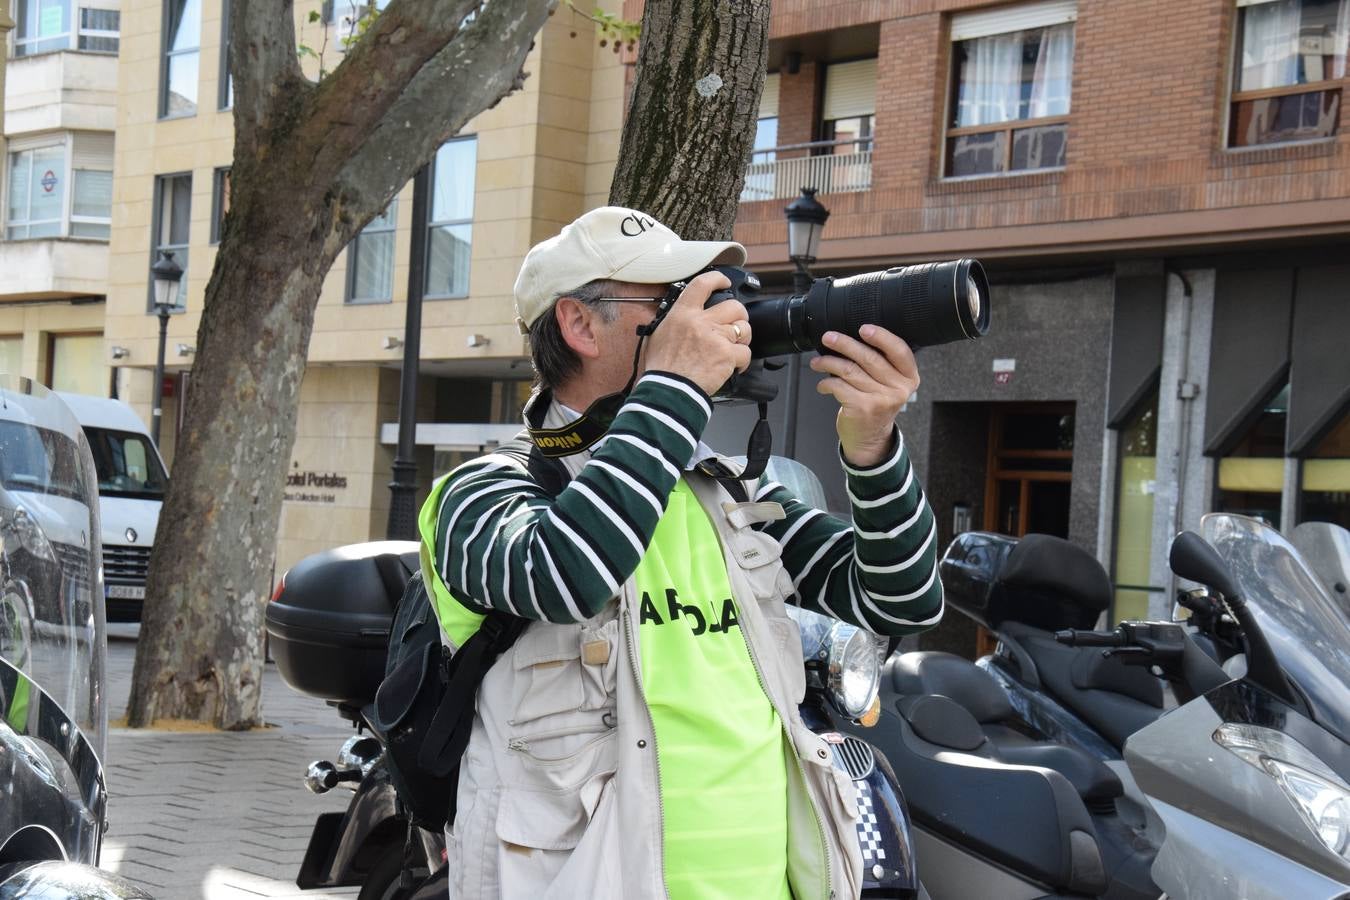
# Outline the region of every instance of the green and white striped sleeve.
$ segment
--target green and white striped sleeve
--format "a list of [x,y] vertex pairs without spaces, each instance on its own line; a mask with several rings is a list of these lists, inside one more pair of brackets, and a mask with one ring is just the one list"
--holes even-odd
[[943,610],[942,586],[937,574],[936,522],[907,455],[902,436],[896,432],[894,453],[877,465],[862,470],[851,466],[841,457],[854,518],[853,525],[801,503],[780,485],[768,481],[757,490],[755,499],[776,501],[784,507],[787,517],[763,528],[782,545],[782,557],[803,606],[883,635],[905,635],[925,630],[939,623]]
[[635,571],[663,513],[670,494],[712,414],[708,396],[692,382],[671,373],[648,372],[637,383],[610,428],[581,472],[556,498],[549,497],[515,460],[491,454],[462,466],[450,475],[437,516],[434,560],[442,580],[466,605],[503,610],[517,616],[559,623],[582,621],[596,615]]

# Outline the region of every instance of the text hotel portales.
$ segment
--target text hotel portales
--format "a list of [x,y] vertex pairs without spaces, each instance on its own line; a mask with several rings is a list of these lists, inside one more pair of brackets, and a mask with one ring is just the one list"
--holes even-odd
[[298,463],[294,463],[296,470],[287,475],[286,489],[283,499],[290,502],[302,502],[335,504],[337,500],[336,495],[327,490],[316,491],[312,489],[346,490],[348,483],[347,478],[336,473],[298,470]]

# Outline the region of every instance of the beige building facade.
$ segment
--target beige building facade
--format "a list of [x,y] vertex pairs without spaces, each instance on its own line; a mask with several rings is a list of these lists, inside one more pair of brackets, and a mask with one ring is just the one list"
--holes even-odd
[[[329,274],[317,307],[278,543],[278,573],[317,549],[384,537],[396,433],[402,348],[414,235],[426,240],[417,463],[422,484],[461,456],[514,431],[530,374],[523,341],[513,323],[512,284],[527,248],[606,197],[622,125],[623,59],[599,45],[590,22],[565,10],[550,19],[528,59],[526,87],[470,122],[433,160],[427,217],[415,222],[411,183],[344,253]],[[231,99],[221,52],[226,11],[218,0],[124,0],[116,116],[117,133],[103,361],[117,366],[117,391],[149,422],[159,324],[151,303],[150,267],[162,249],[187,270],[167,333],[162,448],[171,465],[181,399],[192,390],[210,390],[192,379],[193,345],[227,199],[232,147]],[[323,51],[330,70],[341,59],[342,36],[352,28],[341,13],[312,2],[296,4],[298,40]],[[113,346],[126,354],[113,361]]]
[[115,120],[119,10],[117,0],[17,0],[12,9],[0,10],[6,64],[0,83],[0,132],[0,213],[0,371],[25,376],[60,389],[106,396],[110,388],[109,368],[103,350],[104,298],[106,291]]

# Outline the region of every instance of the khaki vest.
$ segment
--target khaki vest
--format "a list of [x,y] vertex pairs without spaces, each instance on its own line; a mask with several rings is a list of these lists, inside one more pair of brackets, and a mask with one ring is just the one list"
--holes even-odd
[[[652,722],[641,692],[638,629],[639,606],[631,578],[614,601],[596,618],[577,624],[532,623],[482,682],[472,736],[461,767],[456,823],[446,834],[451,898],[462,900],[578,900],[641,900],[667,897],[663,876],[660,795]],[[740,626],[769,698],[785,728],[788,783],[789,880],[796,900],[843,900],[861,894],[862,862],[855,827],[857,794],[848,775],[834,767],[828,744],[804,725],[797,709],[806,689],[798,628],[785,612],[784,600],[793,590],[776,541],[750,527],[783,514],[776,503],[736,503],[714,479],[689,471],[685,478],[709,516],[723,547]],[[584,459],[565,458],[573,477]]]

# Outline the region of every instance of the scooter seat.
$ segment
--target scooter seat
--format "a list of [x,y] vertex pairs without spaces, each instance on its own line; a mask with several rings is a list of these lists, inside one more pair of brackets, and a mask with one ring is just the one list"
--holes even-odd
[[[882,682],[903,697],[904,714],[915,732],[929,742],[1010,764],[1038,766],[1060,772],[1085,801],[1109,800],[1124,794],[1120,780],[1105,764],[1076,748],[1031,738],[999,685],[985,672],[961,657],[938,651],[921,651],[894,655],[886,663]],[[922,702],[946,698],[952,703]]]

